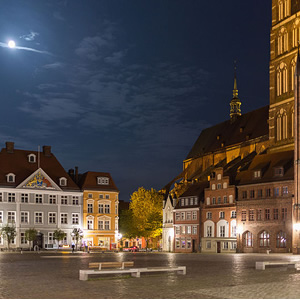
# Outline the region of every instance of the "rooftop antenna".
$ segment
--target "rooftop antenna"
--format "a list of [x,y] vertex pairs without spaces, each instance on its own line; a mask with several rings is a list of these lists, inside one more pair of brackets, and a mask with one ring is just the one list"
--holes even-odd
[[38,170],[40,167],[40,145],[38,145]]

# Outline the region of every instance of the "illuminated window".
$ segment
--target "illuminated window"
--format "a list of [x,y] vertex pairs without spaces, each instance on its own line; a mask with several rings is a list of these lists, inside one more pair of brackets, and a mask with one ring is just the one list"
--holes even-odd
[[267,231],[263,231],[259,236],[259,243],[260,247],[269,247],[270,240],[270,236],[268,232]]
[[277,234],[276,239],[276,247],[279,248],[286,248],[286,233],[282,231],[281,231]]
[[253,247],[253,234],[249,231],[248,230],[245,234],[244,243],[245,241],[245,247]]

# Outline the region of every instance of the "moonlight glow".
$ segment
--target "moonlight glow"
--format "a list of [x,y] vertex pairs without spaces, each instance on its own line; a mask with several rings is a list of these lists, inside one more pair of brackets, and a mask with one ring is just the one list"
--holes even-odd
[[14,41],[12,40],[11,39],[8,43],[8,47],[11,48],[15,48],[16,45]]

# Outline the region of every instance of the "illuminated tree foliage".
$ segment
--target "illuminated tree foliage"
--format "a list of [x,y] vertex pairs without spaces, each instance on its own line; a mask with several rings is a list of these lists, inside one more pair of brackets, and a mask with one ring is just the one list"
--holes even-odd
[[29,241],[30,243],[30,250],[31,250],[33,246],[33,242],[36,238],[37,237],[37,233],[38,233],[36,229],[32,228],[31,228],[25,231],[25,239]]
[[147,246],[148,248],[148,239],[157,237],[162,234],[162,229],[163,211],[162,213],[163,205],[163,196],[154,189],[148,190],[142,187],[141,187],[131,195],[130,209],[132,213],[132,222],[136,230],[136,236],[143,237],[146,239]]
[[8,249],[10,249],[10,245],[15,238],[17,234],[16,229],[14,225],[10,226],[9,223],[1,228],[0,234],[3,238],[7,240]]

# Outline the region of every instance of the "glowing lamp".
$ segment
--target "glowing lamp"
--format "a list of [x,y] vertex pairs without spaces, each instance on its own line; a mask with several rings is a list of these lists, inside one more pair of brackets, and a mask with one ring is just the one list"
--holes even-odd
[[300,223],[295,223],[293,226],[294,230],[299,231],[300,231]]
[[242,234],[243,230],[242,226],[237,226],[236,233],[238,234]]

